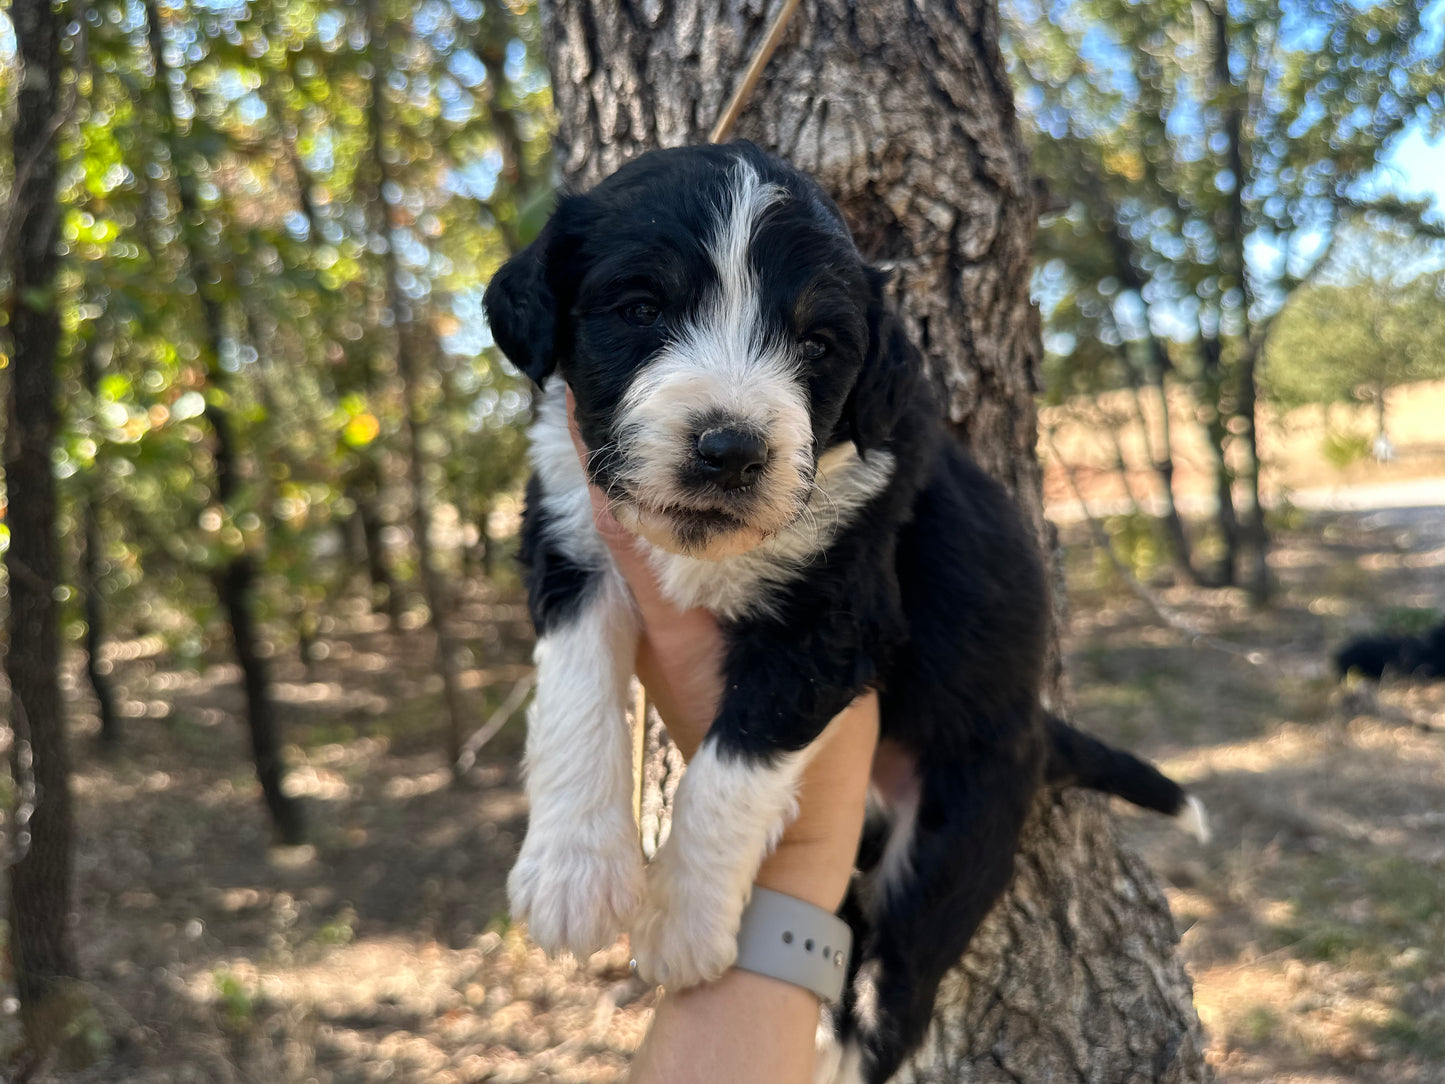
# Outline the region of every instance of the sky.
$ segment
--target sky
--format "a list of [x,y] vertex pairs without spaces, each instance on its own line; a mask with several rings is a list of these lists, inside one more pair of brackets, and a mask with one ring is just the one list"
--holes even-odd
[[1433,196],[1436,214],[1445,220],[1445,138],[1430,143],[1423,135],[1418,125],[1402,135],[1386,156],[1386,160],[1379,172],[1380,182],[1403,196]]
[[[1428,141],[1422,134],[1422,126],[1417,121],[1389,148],[1380,171],[1380,182],[1391,186],[1400,196],[1433,196],[1436,215],[1445,223],[1445,138]],[[1422,21],[1427,36],[1421,48],[1437,51],[1445,47],[1445,0],[1436,0],[1424,13]]]

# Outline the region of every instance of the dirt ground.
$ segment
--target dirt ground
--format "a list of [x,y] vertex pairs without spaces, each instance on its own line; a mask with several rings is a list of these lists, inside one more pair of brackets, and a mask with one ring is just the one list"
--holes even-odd
[[[310,674],[288,658],[273,661],[290,739],[291,785],[306,801],[315,840],[308,848],[271,848],[245,751],[234,669],[178,672],[149,640],[115,644],[112,661],[127,711],[125,750],[110,761],[97,754],[85,696],[71,688],[79,713],[75,741],[81,956],[94,1015],[85,1030],[103,1060],[65,1080],[147,1082],[618,1081],[650,1018],[651,997],[630,982],[620,946],[584,964],[548,962],[507,923],[503,882],[525,819],[517,772],[520,719],[488,745],[464,789],[450,787],[436,730],[438,702],[425,631],[392,634],[357,609],[339,615]],[[1284,533],[1275,563],[1283,586],[1276,608],[1259,616],[1237,594],[1165,589],[1166,602],[1221,637],[1258,651],[1255,662],[1198,645],[1160,625],[1078,537],[1069,550],[1072,683],[1081,725],[1147,753],[1197,790],[1213,814],[1215,840],[1202,848],[1160,821],[1121,810],[1128,836],[1165,880],[1222,1080],[1445,1082],[1445,687],[1388,686],[1378,695],[1339,691],[1321,665],[1329,647],[1394,607],[1445,607],[1445,509],[1323,516]],[[473,657],[468,688],[482,719],[526,670],[527,618],[515,599],[475,594],[461,604],[461,630]],[[0,1051],[17,1040],[13,999],[0,1006]]]
[[1166,589],[1163,599],[1202,627],[1249,650],[1245,659],[1164,630],[1145,607],[1083,550],[1071,550],[1071,671],[1080,725],[1148,754],[1197,793],[1210,811],[1215,839],[1206,847],[1188,845],[1160,821],[1125,811],[1127,840],[1143,852],[1164,881],[1196,987],[1196,1003],[1210,1039],[1210,1056],[1222,1080],[1287,1082],[1445,1082],[1445,683],[1339,687],[1323,664],[1330,649],[1357,632],[1368,631],[1391,610],[1445,610],[1445,508],[1318,516],[1283,536],[1274,563],[1282,588],[1271,611],[1257,615],[1239,594]]

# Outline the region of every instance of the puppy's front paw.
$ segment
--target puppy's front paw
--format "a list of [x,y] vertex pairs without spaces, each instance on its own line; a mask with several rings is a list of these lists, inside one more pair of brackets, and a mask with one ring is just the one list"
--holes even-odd
[[647,871],[647,898],[631,933],[631,946],[639,973],[646,981],[680,989],[719,978],[736,959],[738,934],[746,887],[734,888],[725,875],[708,875],[670,860],[669,848],[664,847]]
[[578,840],[541,837],[530,831],[507,881],[512,917],[526,920],[531,938],[551,955],[567,950],[581,959],[611,944],[639,909],[644,885],[644,871],[641,854],[629,823],[626,831],[607,847],[590,847]]

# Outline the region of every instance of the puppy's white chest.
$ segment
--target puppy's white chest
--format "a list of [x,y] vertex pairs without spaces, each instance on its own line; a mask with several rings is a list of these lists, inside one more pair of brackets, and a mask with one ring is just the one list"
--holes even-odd
[[669,553],[650,546],[649,560],[658,577],[664,596],[682,609],[701,608],[727,619],[735,619],[760,609],[766,612],[766,606],[759,607],[767,586],[785,583],[795,574],[791,567],[781,562],[763,562],[752,553],[717,561],[705,561]]

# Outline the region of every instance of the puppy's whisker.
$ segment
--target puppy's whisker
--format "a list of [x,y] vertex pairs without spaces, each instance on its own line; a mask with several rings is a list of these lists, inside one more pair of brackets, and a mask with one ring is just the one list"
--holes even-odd
[[809,496],[805,507],[814,517],[814,523],[816,523],[816,514],[818,510],[813,507],[813,496],[816,495],[822,498],[827,504],[827,510],[831,517],[830,530],[838,526],[842,518],[841,511],[833,497],[828,491],[813,481],[810,485]]
[[622,453],[620,447],[613,442],[588,451],[587,470],[589,477],[594,477],[600,473],[610,472],[615,465],[622,461]]

